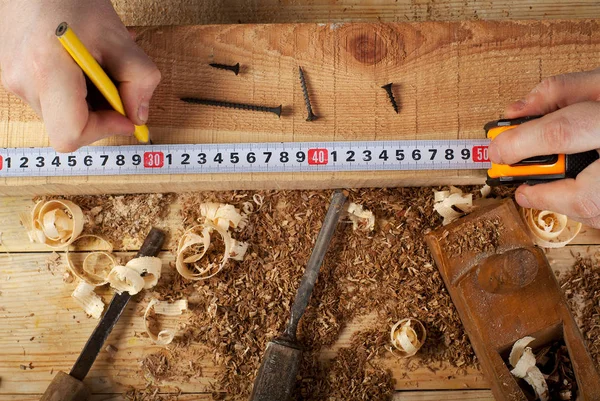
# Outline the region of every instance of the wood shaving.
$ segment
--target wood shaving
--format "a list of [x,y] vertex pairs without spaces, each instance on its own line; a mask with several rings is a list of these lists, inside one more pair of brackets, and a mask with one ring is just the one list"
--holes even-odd
[[475,254],[484,253],[495,253],[499,245],[499,241],[502,231],[504,230],[504,226],[499,218],[495,218],[490,220],[472,222],[461,225],[461,229],[448,234],[443,243],[444,248],[450,257],[460,256],[467,252]]
[[[205,225],[193,227],[184,233],[180,239],[176,253],[176,268],[180,275],[189,280],[205,280],[218,274],[224,267],[229,259],[233,240],[228,231],[218,226],[214,226],[209,223]],[[209,251],[211,244],[211,235],[214,230],[220,235],[224,249],[222,252],[217,252],[217,260],[213,257],[205,257]]]
[[530,233],[531,237],[538,246],[546,248],[558,248],[563,247],[573,240],[582,228],[582,223],[570,219],[565,215],[549,211],[542,211],[534,209],[521,209],[521,213]]
[[422,323],[416,319],[408,318],[399,320],[391,329],[390,334],[391,343],[397,351],[392,353],[403,358],[414,356],[424,344],[426,339],[426,330]]
[[432,207],[444,218],[443,225],[446,225],[467,213],[473,210],[473,195],[469,193],[465,194],[458,188],[451,185],[449,190],[439,191],[434,191],[434,195],[435,203]]
[[174,330],[168,329],[161,330],[155,334],[150,326],[150,321],[149,316],[152,316],[152,314],[169,316],[178,316],[188,309],[188,303],[187,299],[178,300],[172,303],[162,302],[157,299],[152,298],[149,303],[144,314],[144,323],[146,332],[151,340],[155,343],[161,345],[167,345],[172,342],[176,334]]
[[119,265],[114,267],[107,276],[107,281],[118,293],[127,292],[131,295],[135,295],[143,289],[148,289],[154,287],[157,283],[161,275],[162,261],[156,257],[139,257],[131,259],[125,266]]
[[518,378],[524,379],[533,389],[535,393],[536,400],[547,401],[550,399],[550,395],[548,385],[545,378],[537,364],[536,356],[528,345],[536,339],[532,337],[525,337],[514,343],[509,357],[509,362],[513,367],[511,374]]
[[80,281],[78,285],[71,295],[78,305],[90,316],[96,319],[100,318],[104,309],[104,304],[101,297],[94,292],[95,286],[82,281]]
[[82,232],[84,223],[84,216],[80,207],[71,201],[54,199],[52,200],[40,201],[36,203],[30,215],[21,212],[20,218],[23,225],[27,230],[28,235],[31,241],[40,243],[52,248],[62,248],[74,242]]
[[597,259],[587,258],[578,258],[572,269],[559,277],[559,283],[564,292],[580,330],[585,340],[588,349],[595,363],[596,370],[600,371],[600,301],[600,264]]
[[72,274],[80,280],[95,286],[102,286],[108,282],[108,276],[110,272],[116,265],[117,261],[111,253],[113,249],[112,245],[103,238],[95,235],[81,235],[77,240],[72,243],[72,247],[77,242],[94,238],[104,244],[106,248],[104,251],[95,251],[87,253],[81,266],[76,265],[72,260],[70,256],[70,251],[68,247],[66,250],[67,267]]
[[60,269],[61,263],[61,255],[54,251],[46,257],[45,262],[45,266],[48,271],[53,275]]
[[367,210],[364,210],[362,206],[353,202],[350,202],[347,209],[348,215],[353,224],[353,229],[355,230],[360,229],[364,231],[372,231],[375,226],[375,218],[372,212]]

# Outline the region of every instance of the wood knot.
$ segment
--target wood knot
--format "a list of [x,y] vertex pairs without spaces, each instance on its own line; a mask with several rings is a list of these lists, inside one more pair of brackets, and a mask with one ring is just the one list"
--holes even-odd
[[371,65],[377,64],[387,56],[387,47],[385,42],[377,32],[362,32],[352,37],[347,43],[347,51],[351,53],[356,60],[364,64]]

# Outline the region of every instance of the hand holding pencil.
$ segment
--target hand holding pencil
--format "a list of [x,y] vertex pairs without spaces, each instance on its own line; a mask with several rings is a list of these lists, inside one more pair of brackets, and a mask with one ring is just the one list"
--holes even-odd
[[[135,134],[141,141],[145,140],[143,127],[147,120],[150,100],[160,80],[160,73],[154,64],[134,42],[108,0],[29,0],[21,2],[0,2],[0,74],[3,85],[30,105],[44,121],[51,145],[60,152],[70,152],[101,139],[115,135],[130,136]],[[83,70],[59,42],[55,33],[61,21],[69,21],[69,28],[74,28],[80,41],[102,68],[114,81],[112,94],[122,101],[120,111],[111,99],[107,99],[114,110],[90,110],[86,99],[88,92]],[[110,86],[105,82],[98,88],[101,92]],[[95,77],[89,77],[93,83]]]

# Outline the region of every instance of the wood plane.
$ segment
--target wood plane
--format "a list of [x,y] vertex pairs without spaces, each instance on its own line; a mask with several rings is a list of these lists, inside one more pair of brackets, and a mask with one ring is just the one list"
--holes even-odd
[[[536,341],[530,345],[534,348],[562,339],[567,346],[578,386],[577,400],[593,401],[600,400],[600,375],[595,368],[582,336],[542,249],[534,245],[512,200],[505,200],[480,209],[467,216],[428,234],[426,240],[478,358],[496,399],[500,401],[527,401],[527,397],[505,362],[514,342],[526,336],[536,337]],[[480,250],[467,236],[481,235],[493,220],[497,225],[495,243]],[[468,246],[459,247],[463,240]]]

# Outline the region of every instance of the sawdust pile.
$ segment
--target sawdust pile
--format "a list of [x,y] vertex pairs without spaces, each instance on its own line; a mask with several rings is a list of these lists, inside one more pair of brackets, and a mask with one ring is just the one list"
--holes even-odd
[[567,273],[561,276],[559,282],[567,298],[578,325],[586,342],[589,351],[595,363],[596,369],[600,370],[600,269],[600,264],[597,259],[582,258],[578,258],[572,269]]
[[165,220],[170,209],[170,205],[176,197],[172,194],[141,194],[137,195],[109,195],[87,196],[76,196],[64,197],[81,207],[85,218],[83,234],[93,234],[98,235],[106,239],[117,249],[125,250],[138,248],[142,244],[145,237],[152,227],[166,228],[170,225]]
[[449,257],[460,256],[465,252],[482,253],[494,253],[498,248],[501,231],[505,228],[499,218],[494,219],[482,221],[480,220],[466,224],[461,226],[460,232],[454,232],[446,237],[444,244],[444,249],[448,251]]
[[[301,322],[298,335],[305,348],[305,362],[298,375],[301,399],[326,399],[333,394],[346,400],[389,399],[394,387],[390,374],[379,366],[376,360],[383,356],[409,369],[424,365],[433,370],[444,362],[463,368],[475,366],[475,356],[423,238],[424,232],[441,224],[441,219],[433,210],[433,193],[431,188],[399,188],[352,191],[350,199],[375,213],[377,221],[375,230],[369,233],[352,230],[350,221],[341,224],[322,267],[310,304]],[[283,330],[298,285],[328,206],[331,193],[327,191],[261,192],[264,197],[264,207],[251,215],[247,226],[238,235],[238,239],[251,244],[243,262],[231,262],[216,276],[205,281],[190,282],[177,275],[164,275],[154,292],[160,299],[171,300],[187,297],[190,305],[191,319],[176,347],[183,349],[193,344],[206,344],[216,366],[224,367],[216,374],[215,391],[225,389],[233,399],[247,399],[266,344]],[[390,328],[398,319],[415,317],[425,324],[429,337],[420,353],[422,362],[395,360],[387,350]],[[251,200],[254,192],[227,192],[223,193],[189,194],[180,196],[183,224],[185,228],[195,225],[201,203],[213,201],[231,204],[239,208],[244,201]],[[335,343],[341,331],[354,319],[374,314],[376,318],[371,331],[355,333],[350,347],[339,351],[337,357],[327,364],[319,362],[316,356],[319,351]],[[164,354],[170,370],[191,359]],[[165,375],[158,370],[157,381]]]

